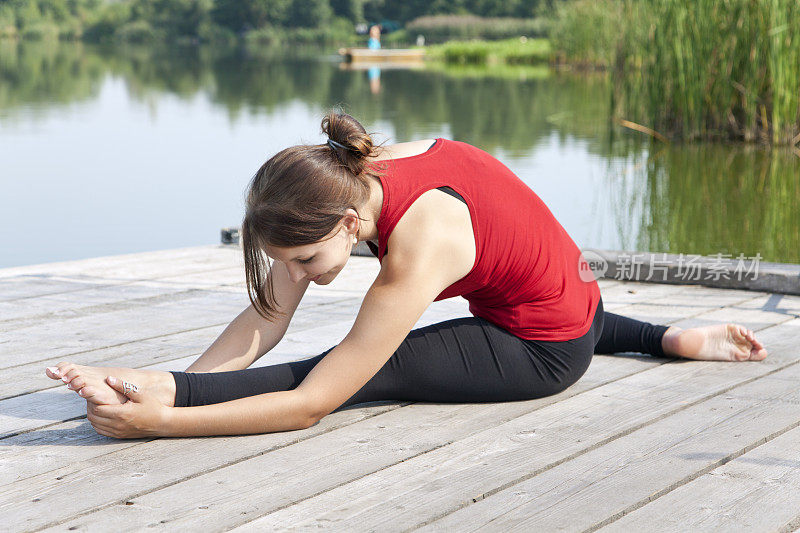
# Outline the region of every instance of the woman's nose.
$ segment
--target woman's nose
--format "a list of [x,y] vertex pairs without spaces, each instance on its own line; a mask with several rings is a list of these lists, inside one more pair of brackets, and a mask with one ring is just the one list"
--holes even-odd
[[294,283],[298,283],[305,276],[305,272],[300,267],[296,266],[292,266],[288,268],[290,280]]

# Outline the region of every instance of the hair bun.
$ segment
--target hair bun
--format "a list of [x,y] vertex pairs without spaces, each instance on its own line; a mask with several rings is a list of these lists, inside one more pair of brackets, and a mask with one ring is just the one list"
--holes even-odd
[[364,169],[366,157],[373,155],[375,148],[371,137],[357,120],[348,114],[331,111],[322,120],[321,125],[322,131],[332,142],[328,146],[340,161],[354,174],[359,175]]

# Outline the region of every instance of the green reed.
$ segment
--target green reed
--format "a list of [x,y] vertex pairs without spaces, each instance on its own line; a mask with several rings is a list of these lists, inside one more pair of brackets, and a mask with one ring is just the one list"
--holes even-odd
[[794,0],[624,0],[623,14],[626,30],[618,43],[615,68],[620,75],[617,93],[620,117],[644,124],[670,137],[684,140],[711,139],[754,141],[777,144],[790,144],[800,130],[800,5]]
[[557,10],[551,38],[556,55],[568,63],[610,67],[617,83],[615,106],[617,117],[648,127],[668,137],[683,140],[708,139],[787,144],[800,142],[800,3],[796,0],[598,0],[594,2],[578,0],[565,3]]

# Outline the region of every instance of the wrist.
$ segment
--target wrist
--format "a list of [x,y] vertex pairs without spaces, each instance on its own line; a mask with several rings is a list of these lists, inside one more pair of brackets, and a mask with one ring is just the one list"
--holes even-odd
[[176,425],[176,413],[179,408],[167,406],[162,407],[159,425],[157,429],[157,436],[162,437],[173,437],[177,436]]

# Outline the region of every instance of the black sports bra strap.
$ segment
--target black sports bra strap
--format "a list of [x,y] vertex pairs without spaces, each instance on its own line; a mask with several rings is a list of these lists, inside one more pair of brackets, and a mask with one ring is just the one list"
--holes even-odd
[[466,202],[462,196],[456,192],[451,188],[447,186],[443,186],[436,189],[441,190],[446,193],[456,198],[457,198],[466,204]]

